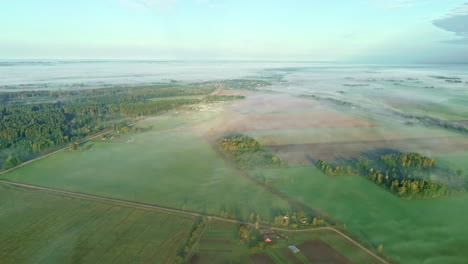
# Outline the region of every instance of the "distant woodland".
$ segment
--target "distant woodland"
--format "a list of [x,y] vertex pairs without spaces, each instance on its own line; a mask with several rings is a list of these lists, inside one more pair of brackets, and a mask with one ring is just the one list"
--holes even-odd
[[208,94],[215,90],[215,86],[207,84],[183,85],[166,84],[142,87],[110,88],[70,91],[32,91],[9,93],[0,93],[0,168],[9,169],[23,162],[38,156],[107,129],[118,129],[118,127],[128,126],[134,119],[141,116],[154,114],[176,108],[183,105],[198,103],[200,100],[190,99],[181,99],[154,101],[148,100],[157,97],[166,97]]
[[[270,85],[269,82],[257,80],[233,79],[190,84],[173,81],[169,83],[135,87],[118,87],[94,89],[58,91],[32,91],[6,92],[0,93],[0,170],[4,170],[14,167],[23,162],[68,145],[72,145],[88,136],[110,129],[119,130],[123,127],[128,127],[137,117],[155,114],[185,105],[200,103],[198,99],[177,98],[177,96],[207,95],[206,102],[231,100],[245,98],[241,96],[207,96],[217,89],[241,89],[254,90],[259,87]],[[157,97],[176,97],[170,100],[149,100]]]

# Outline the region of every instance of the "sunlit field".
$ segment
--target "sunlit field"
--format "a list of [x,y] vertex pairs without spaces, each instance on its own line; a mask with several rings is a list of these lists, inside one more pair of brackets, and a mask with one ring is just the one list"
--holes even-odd
[[[467,84],[446,82],[433,76],[445,75],[466,77],[458,71],[438,73],[438,69],[414,69],[405,71],[382,68],[312,68],[266,69],[250,80],[232,80],[198,85],[196,95],[163,96],[146,99],[138,104],[163,102],[167,108],[152,115],[139,114],[128,125],[108,128],[109,132],[90,140],[68,146],[61,151],[0,175],[4,180],[178,210],[176,214],[196,213],[210,218],[207,224],[194,228],[194,216],[182,217],[113,206],[40,191],[9,189],[2,192],[7,202],[0,214],[0,221],[5,223],[0,230],[9,240],[24,244],[24,254],[12,244],[0,255],[9,263],[19,260],[26,262],[40,250],[43,261],[69,260],[76,249],[74,243],[81,243],[77,255],[88,263],[108,257],[124,245],[119,244],[111,250],[112,240],[101,249],[95,239],[115,229],[125,229],[114,238],[120,241],[130,241],[132,246],[127,257],[138,263],[158,252],[168,252],[148,261],[154,263],[181,263],[260,263],[310,263],[323,261],[314,257],[313,247],[323,249],[323,255],[342,263],[382,263],[379,256],[392,263],[465,263],[467,258],[468,234],[464,226],[468,219],[468,183],[468,131],[466,127],[468,115],[465,103],[468,99]],[[381,185],[399,170],[381,171],[380,180],[373,181],[359,171],[332,174],[350,164],[358,165],[361,158],[381,162],[385,154],[395,154],[417,153],[416,157],[431,161],[431,168],[403,165],[406,176],[400,178],[401,182],[411,181],[417,193],[428,182],[439,192],[430,196],[404,196],[407,191]],[[49,248],[39,242],[33,242],[24,237],[65,232],[67,225],[60,222],[70,223],[75,229]],[[279,239],[268,244],[261,235],[252,235],[256,240],[242,240],[239,230],[260,233],[275,227]],[[90,238],[77,234],[76,228],[91,232],[106,223],[124,221],[129,214],[137,219],[125,226],[108,225]],[[370,250],[365,251],[330,229],[317,229],[324,227],[336,228]],[[303,252],[292,255],[285,249],[291,243],[303,248]],[[28,219],[39,219],[37,223],[45,233],[35,233]],[[15,212],[14,203],[27,199],[29,211],[24,207]],[[145,242],[158,248],[152,254],[145,251]],[[159,237],[153,240],[148,238],[139,244],[131,239],[150,236]],[[13,233],[13,223],[20,224],[23,233]],[[327,169],[319,168],[319,160],[333,165]],[[17,222],[7,223],[8,215],[16,214]],[[60,216],[54,225],[46,223],[52,216]],[[446,191],[454,181],[458,183],[458,189]],[[181,100],[197,99],[175,106]],[[133,253],[138,246],[143,248],[142,253]],[[167,232],[155,227],[168,225]],[[412,175],[419,168],[425,173]],[[60,244],[62,240],[71,242],[64,246]],[[63,254],[55,249],[64,247]]]
[[173,263],[177,252],[184,243],[194,222],[194,217],[170,214],[151,210],[139,209],[98,201],[67,197],[40,191],[13,187],[8,185],[0,184],[0,234],[1,240],[0,263],[12,263],[132,263],[130,262]]
[[204,114],[187,114],[192,117],[187,122],[186,115],[182,113],[161,121],[157,120],[141,123],[142,127],[153,127],[153,129],[139,134],[128,134],[108,140],[96,139],[87,143],[90,149],[83,151],[64,151],[8,173],[2,177],[14,181],[116,198],[217,215],[225,213],[235,218],[245,219],[252,213],[257,213],[266,218],[270,218],[283,211],[288,211],[289,207],[287,202],[269,193],[238,174],[235,169],[218,157],[204,137],[189,127],[194,117],[203,119]]
[[277,189],[310,205],[317,205],[346,226],[347,230],[373,246],[383,245],[385,254],[404,263],[421,263],[423,260],[428,263],[463,263],[467,257],[465,247],[468,243],[467,234],[463,226],[468,219],[468,214],[465,209],[468,201],[468,196],[464,194],[457,196],[437,199],[417,200],[410,201],[401,199],[382,189],[365,179],[355,176],[345,176],[337,178],[324,175],[314,167],[299,167],[279,170],[266,170],[251,172],[255,176],[262,176],[276,180],[280,179],[279,183],[273,186]]

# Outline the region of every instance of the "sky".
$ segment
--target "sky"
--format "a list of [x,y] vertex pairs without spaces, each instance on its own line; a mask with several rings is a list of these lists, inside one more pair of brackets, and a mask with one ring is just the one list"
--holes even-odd
[[297,61],[344,61],[382,63],[468,63],[468,0],[157,0],[0,0],[0,59],[136,59],[159,60],[274,60]]

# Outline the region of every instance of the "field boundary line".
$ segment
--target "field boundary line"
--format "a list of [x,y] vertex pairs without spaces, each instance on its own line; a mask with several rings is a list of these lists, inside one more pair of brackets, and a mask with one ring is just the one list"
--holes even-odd
[[[209,225],[212,218],[208,216],[208,219],[206,223],[203,228],[203,229],[200,233],[197,239],[194,243],[192,247],[191,247],[184,260],[184,261],[188,263],[188,260],[194,255],[192,255],[195,249],[202,237]],[[202,220],[203,222],[203,219]]]
[[[43,191],[58,195],[63,195],[80,199],[86,199],[104,202],[124,206],[141,209],[147,209],[180,215],[199,217],[208,217],[209,221],[213,219],[225,222],[240,224],[244,224],[250,226],[255,226],[254,224],[233,219],[229,219],[203,213],[194,212],[161,206],[159,205],[149,204],[138,202],[128,201],[120,199],[96,195],[57,189],[28,184],[19,183],[0,179],[0,183],[26,188]],[[338,230],[332,227],[323,227],[304,229],[294,230],[268,226],[262,226],[260,227],[285,232],[312,232],[324,230],[328,230],[333,231],[359,248],[383,264],[391,264],[391,263],[380,257],[355,240]]]

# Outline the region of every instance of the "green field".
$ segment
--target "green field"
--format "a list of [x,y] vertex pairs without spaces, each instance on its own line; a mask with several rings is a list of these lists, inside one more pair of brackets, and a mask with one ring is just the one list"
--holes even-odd
[[[384,148],[425,153],[437,159],[442,167],[468,171],[466,145],[466,136],[438,128],[410,125],[393,117],[369,117],[369,125],[357,126],[350,125],[323,127],[286,127],[279,129],[265,129],[246,117],[250,113],[269,113],[276,110],[269,104],[257,104],[257,99],[246,98],[241,106],[231,102],[227,108],[225,104],[189,106],[157,117],[151,117],[135,126],[142,130],[126,134],[112,133],[113,139],[97,138],[86,143],[87,147],[72,151],[63,151],[1,175],[0,179],[145,203],[237,219],[246,220],[252,213],[259,214],[264,223],[270,222],[274,217],[295,211],[287,201],[246,177],[247,172],[253,177],[272,178],[273,187],[313,209],[321,209],[343,226],[353,237],[374,249],[381,245],[385,256],[402,263],[467,263],[468,232],[464,225],[468,220],[468,194],[437,199],[417,200],[403,200],[362,177],[354,176],[328,177],[312,166],[293,167],[299,164],[310,164],[310,159],[322,155],[336,158]],[[68,198],[41,192],[2,186],[0,212],[0,237],[6,237],[9,245],[0,249],[0,263],[41,263],[60,262],[64,263],[131,262],[170,263],[191,231],[193,219],[84,200]],[[236,126],[229,126],[238,120],[251,122],[241,132],[266,145],[285,145],[279,151],[286,159],[291,158],[290,167],[278,169],[255,169],[246,172],[220,157],[212,146],[216,140],[228,133],[235,133]],[[211,220],[194,250],[203,263],[249,263],[252,251],[238,243],[237,224]],[[281,241],[280,247],[268,249],[264,252],[281,263],[286,261],[281,248],[313,239],[323,240],[355,263],[375,263],[375,259],[330,230],[294,233],[288,232],[288,241]],[[301,110],[314,112],[307,103]],[[273,98],[278,105],[283,98]],[[361,118],[358,113],[344,113]],[[162,250],[168,254],[157,254]],[[305,148],[297,149],[294,144]]]
[[437,156],[435,157],[436,159],[440,165],[448,168],[459,169],[463,170],[465,177],[468,177],[468,151],[463,151],[461,152],[455,152],[448,154]]
[[[87,144],[93,144],[90,151],[64,151],[40,160],[1,176],[2,178],[17,182],[26,183],[129,200],[218,215],[223,211],[235,218],[245,219],[252,213],[258,213],[264,218],[271,218],[289,209],[289,204],[239,175],[235,168],[231,168],[225,161],[219,158],[201,134],[187,127],[187,117],[180,115],[181,120],[176,116],[166,119],[154,119],[142,124],[152,130],[142,133],[124,135],[117,139],[104,141],[99,138]],[[204,119],[206,115],[202,113],[200,118]]]
[[384,249],[383,253],[393,259],[405,263],[465,263],[468,256],[466,249],[468,245],[468,232],[464,224],[468,221],[468,194],[438,199],[416,200],[404,200],[399,198],[361,177],[357,176],[330,177],[324,175],[313,166],[273,170],[264,170],[252,172],[252,175],[261,175],[273,178],[286,178],[287,180],[275,185],[277,189],[312,206],[321,208],[340,222],[345,224],[349,232],[358,237],[366,243],[375,247],[382,244]]
[[194,217],[174,215],[160,212],[138,209],[102,202],[66,197],[41,191],[19,188],[8,185],[0,184],[0,263],[4,264],[13,263],[131,263],[172,263],[177,252],[189,234],[194,221]]

